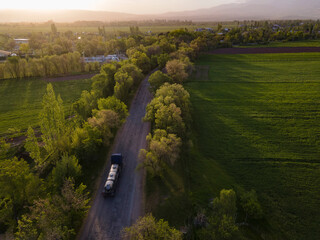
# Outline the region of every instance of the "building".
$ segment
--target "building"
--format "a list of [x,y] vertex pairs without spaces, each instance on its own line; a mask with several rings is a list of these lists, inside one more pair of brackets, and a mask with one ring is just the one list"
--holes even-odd
[[0,57],[1,59],[5,59],[12,54],[11,52],[0,50]]
[[118,62],[120,61],[119,57],[116,55],[110,55],[106,56],[106,57],[102,55],[102,56],[89,57],[85,57],[83,58],[85,63],[94,62],[98,62],[102,64],[102,63],[107,62],[117,61]]
[[14,39],[15,43],[19,45],[20,44],[28,44],[29,43],[29,39]]
[[203,31],[213,32],[213,29],[211,28],[199,28],[195,29],[195,32],[205,32]]

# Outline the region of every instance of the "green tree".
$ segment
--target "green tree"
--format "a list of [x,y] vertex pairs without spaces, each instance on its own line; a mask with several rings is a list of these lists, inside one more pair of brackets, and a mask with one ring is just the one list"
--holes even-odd
[[101,110],[107,109],[111,110],[115,112],[119,115],[121,121],[124,121],[128,115],[128,110],[126,104],[124,103],[114,96],[106,98],[103,98],[98,100],[98,109]]
[[258,200],[256,192],[252,189],[251,191],[243,192],[240,196],[240,204],[244,211],[246,215],[245,220],[246,223],[247,221],[248,216],[253,219],[259,219],[261,218],[263,214],[261,206]]
[[29,54],[30,49],[29,44],[21,44],[19,48],[19,50],[22,54],[26,55]]
[[176,134],[181,137],[184,135],[185,131],[185,125],[183,120],[181,116],[181,109],[178,107],[173,103],[171,103],[171,104],[167,106],[165,105],[161,106],[157,111],[155,114],[155,128],[162,129],[166,130],[168,133],[172,133]]
[[32,173],[27,162],[22,159],[12,158],[14,159],[0,161],[0,200],[1,198],[0,207],[0,221],[5,224],[10,225],[14,223],[16,218],[21,214],[26,206],[30,206],[34,200],[38,198],[41,193],[42,193],[43,189],[42,181],[36,176]]
[[35,162],[37,166],[41,166],[45,163],[43,163],[43,158],[41,157],[41,153],[39,145],[33,129],[32,127],[29,127],[27,133],[27,138],[25,144],[25,148],[27,152],[28,152],[30,156]]
[[142,72],[146,74],[147,73],[151,70],[151,66],[150,59],[146,54],[139,51],[137,51],[132,55],[131,59],[132,63],[136,65],[136,66],[142,70]]
[[73,109],[84,119],[86,119],[91,116],[92,112],[93,109],[97,107],[97,101],[93,94],[87,91],[88,90],[83,90],[85,91],[82,91],[80,99],[73,103]]
[[117,71],[119,67],[118,63],[106,63],[108,64],[104,64],[101,68],[101,72],[102,74],[106,74],[108,79],[110,79],[113,84],[114,82],[114,76]]
[[123,232],[124,238],[127,238],[133,240],[155,240],[159,239],[178,240],[182,239],[182,233],[175,229],[169,226],[168,222],[161,219],[158,221],[150,214],[138,219],[136,223],[130,227],[125,228]]
[[189,124],[191,118],[190,115],[190,96],[188,92],[184,89],[182,85],[178,84],[174,84],[164,83],[156,92],[155,97],[147,106],[146,110],[146,114],[144,118],[145,121],[149,121],[153,123],[155,120],[155,115],[158,110],[164,105],[168,106],[172,103],[173,103],[178,107],[181,109],[181,115],[185,123]]
[[133,84],[133,80],[132,77],[129,76],[128,73],[118,72],[115,75],[115,81],[116,83],[114,89],[114,96],[121,100],[121,101],[125,101],[124,102],[128,100],[130,92],[132,89]]
[[95,127],[99,129],[103,136],[105,145],[109,145],[110,141],[113,137],[116,130],[121,124],[120,118],[118,114],[112,110],[108,110],[102,109],[104,110],[96,111],[95,110],[94,115],[93,117],[88,119],[88,123],[93,127]]
[[46,162],[43,162],[43,166],[38,167],[46,167],[47,164],[50,163],[50,159],[56,160],[57,156],[60,152],[64,152],[69,150],[70,144],[70,136],[71,135],[67,134],[68,130],[67,122],[65,118],[62,99],[59,96],[56,98],[52,85],[48,83],[47,87],[47,91],[43,98],[42,104],[43,108],[40,113],[40,127],[42,135],[41,137],[44,144],[44,148],[49,156],[53,156],[50,158],[46,158]]
[[34,239],[44,239],[48,240],[63,239],[72,239],[76,236],[76,231],[74,231],[80,227],[83,218],[87,212],[89,207],[89,201],[88,194],[86,191],[86,186],[82,184],[76,188],[74,183],[71,179],[67,179],[64,183],[60,194],[56,194],[50,198],[44,199],[40,199],[34,202],[34,204],[30,209],[30,213],[22,216],[22,217],[18,222],[18,230],[15,235],[17,240]]
[[82,167],[86,164],[91,164],[91,162],[87,160],[92,158],[96,154],[103,143],[103,138],[102,134],[97,127],[93,127],[87,122],[85,122],[83,126],[75,128],[71,135],[72,142],[71,146],[72,146],[73,151],[80,160],[86,160],[85,162],[82,162]]
[[7,143],[4,138],[0,138],[0,159],[4,158],[2,159],[6,158],[8,152],[10,148],[10,143]]
[[20,67],[19,62],[20,58],[16,56],[12,56],[14,57],[8,57],[7,61],[5,63],[5,68],[6,70],[9,74],[11,78],[19,78],[20,76]]
[[92,89],[91,93],[92,93],[95,99],[103,98],[103,97],[105,98],[109,96],[113,95],[114,85],[114,81],[108,78],[108,75],[104,74],[96,74],[92,79],[93,83],[92,84]]
[[140,149],[139,157],[142,161],[142,166],[150,170],[151,170],[152,174],[157,175],[161,174],[161,171],[168,165],[173,165],[179,156],[181,143],[181,139],[174,134],[168,134],[165,130],[156,129],[152,137],[151,133],[146,137],[148,144],[147,149]]
[[150,75],[149,79],[148,77],[148,81],[150,84],[150,90],[151,90],[153,94],[165,83],[167,82],[169,83],[173,83],[173,81],[171,77],[170,77],[166,74],[160,71],[157,71]]
[[81,167],[78,162],[78,159],[74,156],[69,156],[66,154],[64,154],[61,159],[61,160],[57,162],[56,166],[53,168],[52,172],[53,180],[57,188],[61,188],[63,184],[66,179],[71,178],[75,179],[76,180],[81,174]]
[[144,76],[143,75],[141,69],[140,69],[135,65],[131,63],[125,62],[118,71],[119,72],[127,73],[131,78],[132,76],[133,82],[134,80],[134,85],[137,86],[142,80]]
[[163,67],[164,69],[167,63],[170,59],[170,56],[166,53],[162,54],[160,54],[157,58],[157,62],[160,70],[161,69],[162,71]]

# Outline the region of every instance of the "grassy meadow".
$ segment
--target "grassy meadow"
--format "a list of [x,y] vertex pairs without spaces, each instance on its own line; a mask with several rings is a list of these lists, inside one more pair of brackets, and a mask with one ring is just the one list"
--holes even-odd
[[151,189],[158,186],[159,204],[154,211],[156,216],[165,218],[177,226],[185,225],[184,218],[199,206],[206,207],[212,198],[217,196],[222,188],[233,188],[240,187],[246,190],[255,189],[264,211],[265,220],[258,224],[258,235],[249,231],[252,235],[251,239],[319,239],[320,235],[320,112],[320,53],[304,53],[300,54],[203,55],[196,63],[197,70],[185,85],[191,96],[194,118],[190,156],[184,156],[182,160],[176,167],[176,176],[168,173],[168,182],[174,186],[168,194],[167,183],[162,187],[154,181],[147,186],[147,195],[152,200],[156,197]]
[[[9,128],[14,128],[24,130],[28,128],[28,126],[37,126],[39,113],[42,108],[42,98],[46,91],[47,81],[40,79],[10,79],[6,80],[0,80],[0,135],[7,133]],[[52,82],[56,95],[60,94],[65,107],[66,114],[70,113],[72,103],[80,97],[82,90],[86,90],[90,88],[91,84],[91,79],[85,79],[83,80],[72,80]]]

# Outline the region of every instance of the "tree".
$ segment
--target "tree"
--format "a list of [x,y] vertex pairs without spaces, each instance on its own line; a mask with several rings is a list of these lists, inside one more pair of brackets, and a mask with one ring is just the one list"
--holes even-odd
[[176,134],[181,137],[184,135],[185,131],[185,125],[181,116],[181,109],[178,107],[173,103],[172,103],[168,106],[164,105],[159,108],[155,114],[155,128],[162,129],[166,130],[168,133],[172,133]]
[[61,188],[63,184],[66,179],[71,178],[75,179],[76,180],[81,174],[81,167],[78,162],[78,159],[74,156],[69,156],[66,154],[64,154],[61,159],[61,160],[57,162],[56,166],[53,168],[52,172],[53,180],[57,188]]
[[118,98],[119,100],[123,101],[127,101],[131,90],[133,85],[133,81],[132,77],[129,76],[128,73],[118,72],[115,75],[115,81],[116,83],[114,89],[114,96]]
[[123,232],[124,238],[127,238],[133,240],[155,240],[160,239],[177,240],[182,239],[182,233],[175,229],[169,226],[168,222],[161,219],[158,221],[150,214],[138,219],[136,223],[130,227],[125,228]]
[[43,163],[43,158],[41,157],[41,153],[39,145],[33,129],[32,127],[29,127],[27,133],[27,138],[25,144],[25,148],[27,152],[28,152],[30,156],[35,162],[37,166],[41,166],[45,163]]
[[19,62],[20,58],[16,56],[12,56],[14,57],[8,57],[7,61],[5,63],[5,68],[9,73],[12,79],[13,78],[19,78],[20,76],[20,69]]
[[10,143],[7,143],[4,138],[0,138],[0,159],[4,158],[2,159],[6,158],[8,152],[10,148]]
[[117,113],[112,110],[108,110],[102,109],[104,110],[96,111],[95,110],[94,115],[93,117],[88,119],[88,123],[93,127],[95,127],[99,129],[99,130],[102,134],[104,139],[104,143],[109,146],[110,141],[113,137],[116,129],[121,125],[121,122],[118,113]]
[[181,143],[181,139],[174,134],[169,134],[164,130],[156,129],[153,136],[150,134],[146,137],[148,144],[147,150],[143,149],[140,150],[139,157],[142,161],[142,166],[150,170],[155,175],[159,175],[164,168],[167,164],[173,165],[179,156]]
[[101,68],[101,72],[102,74],[106,74],[108,79],[110,79],[114,84],[114,76],[117,71],[117,70],[119,67],[117,63],[106,63],[108,64],[104,64]]
[[98,100],[98,109],[100,110],[107,109],[111,110],[115,112],[119,115],[121,121],[124,121],[128,115],[128,111],[127,107],[124,103],[114,96],[106,98],[103,98]]
[[17,217],[23,212],[23,208],[30,205],[42,193],[43,189],[42,181],[36,176],[32,173],[27,162],[22,159],[12,158],[14,159],[4,160],[0,161],[0,200],[1,198],[0,207],[0,222],[10,225],[14,222]]
[[27,55],[29,53],[30,49],[29,44],[24,44],[24,43],[20,45],[19,50],[22,54]]
[[40,114],[40,127],[42,135],[41,137],[44,144],[44,148],[49,156],[53,156],[50,158],[46,158],[46,160],[40,168],[45,167],[49,162],[50,164],[50,159],[56,160],[57,156],[60,152],[64,152],[70,149],[70,135],[67,133],[69,129],[64,115],[63,102],[59,95],[56,99],[56,97],[52,85],[48,83],[47,87],[47,91],[43,98],[42,104],[43,108]]
[[157,71],[150,75],[149,79],[148,77],[148,81],[150,84],[150,89],[153,93],[157,92],[155,91],[160,88],[160,86],[167,82],[169,83],[173,83],[172,77],[171,79],[167,74],[165,74],[160,71]]
[[132,55],[131,59],[132,63],[136,65],[137,67],[141,69],[144,74],[145,72],[145,74],[149,72],[151,68],[150,59],[145,53],[138,51],[137,51]]
[[[97,153],[100,146],[102,146],[103,142],[103,137],[101,132],[96,127],[92,127],[88,122],[85,122],[83,126],[75,128],[71,135],[72,142],[71,146],[73,151],[80,160],[85,160],[92,159],[92,155],[93,156]],[[87,164],[91,164],[90,160],[87,162],[83,162],[82,165]]]
[[246,223],[247,221],[248,216],[254,219],[258,219],[262,217],[262,209],[257,197],[256,191],[252,189],[251,191],[243,192],[240,196],[240,202],[241,206],[246,214],[245,221]]
[[73,104],[73,109],[84,119],[86,119],[91,116],[92,112],[93,109],[97,107],[97,103],[96,99],[93,94],[87,91],[88,90],[83,90],[85,91],[82,91],[80,99],[74,103]]
[[213,200],[212,204],[214,211],[222,215],[224,214],[230,216],[235,217],[237,208],[236,207],[236,193],[231,188],[230,190],[222,189],[220,192],[220,198],[218,198],[218,197]]
[[119,72],[127,73],[132,78],[134,82],[135,87],[136,86],[140,83],[143,78],[143,75],[141,69],[140,69],[135,65],[131,63],[125,62],[118,71]]
[[105,98],[109,96],[113,95],[114,85],[114,81],[108,78],[108,75],[104,74],[96,74],[92,79],[93,83],[92,84],[92,89],[91,93],[92,93],[95,99],[103,98],[103,97]]
[[88,210],[89,199],[86,190],[86,186],[82,184],[76,188],[74,183],[71,179],[67,179],[64,183],[60,194],[56,194],[50,198],[44,199],[40,199],[34,202],[34,204],[30,209],[30,213],[22,216],[18,223],[17,231],[15,236],[17,240],[32,239],[44,239],[48,240],[63,239],[73,239],[76,234],[75,228],[76,230],[82,224],[82,220]]
[[146,110],[146,114],[144,118],[145,121],[149,121],[153,123],[155,120],[155,115],[158,110],[164,105],[168,106],[172,103],[173,103],[178,107],[181,109],[181,115],[185,123],[189,124],[191,118],[190,115],[190,108],[189,110],[190,102],[190,96],[188,92],[184,89],[182,85],[178,84],[174,84],[164,83],[156,92],[155,97],[147,106]]
[[162,70],[164,67],[165,69],[166,63],[170,60],[170,56],[166,53],[162,54],[160,54],[157,58],[157,62],[159,66],[159,70],[160,69]]
[[188,74],[186,72],[186,65],[182,62],[176,59],[170,61],[168,61],[166,65],[166,70],[169,76],[173,79],[175,83],[182,83],[188,76]]
[[55,24],[53,22],[51,25],[51,31],[54,36],[58,35],[57,34],[57,29]]

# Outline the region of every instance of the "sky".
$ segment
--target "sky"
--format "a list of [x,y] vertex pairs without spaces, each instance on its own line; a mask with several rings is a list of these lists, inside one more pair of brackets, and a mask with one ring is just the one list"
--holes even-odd
[[17,0],[11,1],[5,0],[1,0],[0,9],[36,9],[34,10],[42,9],[51,10],[60,9],[73,9],[96,10],[100,10],[122,12],[129,13],[142,14],[146,14],[163,13],[171,11],[176,11],[193,10],[203,8],[207,8],[215,6],[230,3],[239,2],[243,2],[246,0],[159,0],[90,0],[55,0],[51,1],[43,0]]

